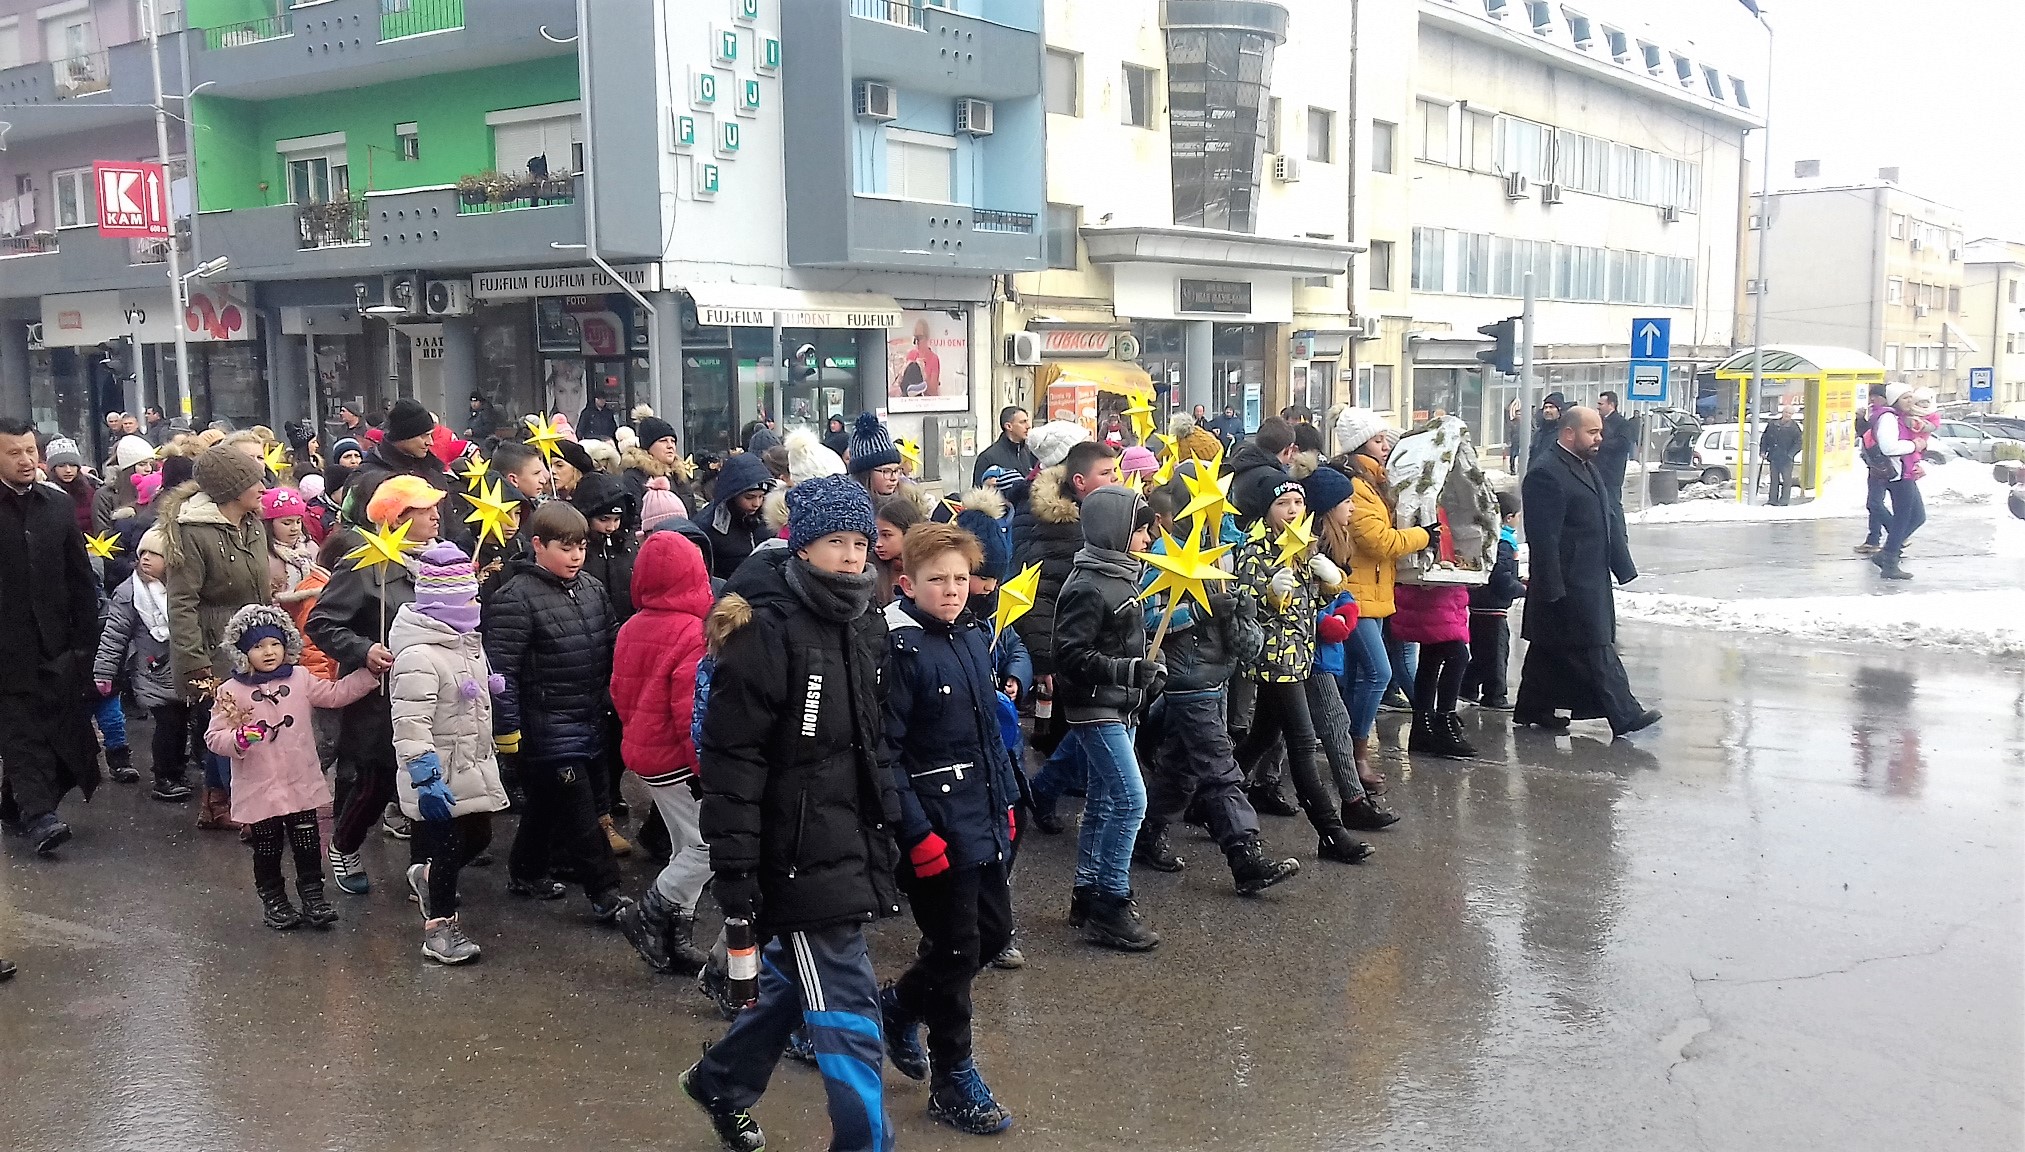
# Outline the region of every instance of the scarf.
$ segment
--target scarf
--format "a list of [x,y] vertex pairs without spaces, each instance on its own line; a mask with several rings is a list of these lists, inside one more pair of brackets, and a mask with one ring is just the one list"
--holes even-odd
[[133,601],[138,616],[155,642],[166,643],[170,638],[165,586],[159,582],[143,579],[137,574],[133,581],[134,586]]
[[796,596],[816,615],[832,622],[847,623],[864,614],[870,605],[876,577],[870,568],[855,574],[835,574],[816,568],[797,554],[789,558],[784,570],[787,583]]
[[1098,575],[1132,581],[1136,585],[1142,573],[1143,564],[1126,552],[1100,547],[1086,543],[1074,556],[1072,570],[1088,570]]
[[249,670],[242,673],[235,673],[233,680],[240,683],[250,685],[259,685],[286,678],[292,674],[295,666],[285,661],[270,673],[259,673]]

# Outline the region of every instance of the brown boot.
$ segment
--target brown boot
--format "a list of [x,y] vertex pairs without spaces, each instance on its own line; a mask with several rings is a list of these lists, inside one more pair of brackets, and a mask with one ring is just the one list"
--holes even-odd
[[609,815],[603,815],[599,822],[614,855],[620,857],[629,856],[633,849],[631,843],[617,831],[613,818]]
[[225,789],[207,786],[202,789],[200,806],[196,824],[201,829],[238,831],[242,827],[231,818],[230,792]]
[[1374,737],[1353,738],[1353,754],[1359,779],[1368,793],[1375,795],[1382,794],[1387,784],[1385,776],[1375,768],[1371,756]]

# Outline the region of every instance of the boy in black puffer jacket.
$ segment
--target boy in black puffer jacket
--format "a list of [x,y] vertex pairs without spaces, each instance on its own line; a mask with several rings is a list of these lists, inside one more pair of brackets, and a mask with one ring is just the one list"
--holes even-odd
[[582,514],[565,502],[557,501],[539,507],[530,521],[531,557],[510,564],[497,591],[483,605],[481,628],[488,660],[507,685],[494,704],[493,723],[497,752],[515,761],[515,774],[529,799],[509,857],[509,891],[545,899],[559,898],[567,889],[549,876],[551,855],[560,852],[568,861],[600,921],[612,922],[631,901],[619,894],[620,871],[600,824],[591,777],[602,753],[604,711],[610,708],[609,687],[615,626],[604,586],[582,571],[589,528]]
[[[634,534],[625,527],[637,520],[638,500],[623,481],[603,473],[588,470],[579,476],[569,502],[581,512],[590,526],[583,572],[603,585],[613,610],[613,643],[618,631],[633,614],[631,591],[633,571],[638,547]],[[616,856],[629,856],[633,848],[616,826],[628,813],[620,788],[625,766],[621,752],[623,734],[616,711],[608,708],[604,718],[603,752],[592,777],[603,830]]]
[[882,1101],[879,991],[863,932],[867,920],[898,913],[893,830],[900,817],[894,779],[879,757],[884,725],[880,686],[888,659],[886,623],[870,609],[874,579],[865,558],[876,528],[866,489],[844,475],[807,480],[788,490],[788,546],[759,551],[738,567],[705,627],[725,637],[715,665],[699,750],[703,795],[699,828],[710,849],[715,896],[727,917],[750,920],[763,947],[757,1002],[740,1013],[725,1036],[679,1079],[684,1093],[705,1112],[726,1148],[762,1148],[766,1141],[748,1111],[759,1099],[792,1031],[799,1028],[815,1051],[827,1093],[835,1150],[881,1152],[893,1148],[893,1128]]

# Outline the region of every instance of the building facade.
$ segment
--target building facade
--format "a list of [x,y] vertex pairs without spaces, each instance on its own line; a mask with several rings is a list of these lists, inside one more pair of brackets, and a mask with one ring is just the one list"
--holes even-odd
[[2025,289],[2025,244],[1985,237],[1964,246],[1961,327],[1974,349],[1964,355],[1960,368],[1965,379],[1970,368],[1988,367],[1993,370],[1993,396],[1989,408],[2000,413],[2025,409]]

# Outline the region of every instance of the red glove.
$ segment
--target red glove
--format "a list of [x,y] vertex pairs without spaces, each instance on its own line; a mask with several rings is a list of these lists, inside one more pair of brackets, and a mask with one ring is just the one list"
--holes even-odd
[[1008,830],[1008,838],[1009,842],[1016,841],[1018,833],[1016,815],[1014,807],[1009,806],[1007,810]]
[[1336,614],[1332,613],[1322,617],[1318,624],[1317,632],[1320,642],[1327,645],[1341,644],[1348,639],[1352,631],[1352,625]]
[[1333,611],[1333,615],[1340,617],[1345,621],[1347,625],[1354,629],[1361,619],[1361,614],[1355,599],[1347,599]]
[[917,878],[927,878],[946,872],[950,868],[946,843],[937,833],[931,832],[909,850],[909,859]]

